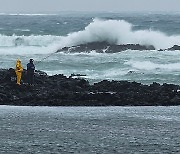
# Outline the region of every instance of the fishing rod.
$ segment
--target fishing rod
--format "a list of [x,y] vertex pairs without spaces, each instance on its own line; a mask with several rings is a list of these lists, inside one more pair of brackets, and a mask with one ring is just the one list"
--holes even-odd
[[54,52],[43,58],[41,60],[34,64],[36,65],[40,63],[44,60],[48,58],[54,54],[58,52],[57,51],[55,52]]
[[[58,52],[54,52],[52,53],[47,56],[43,58],[39,61],[36,63],[34,64],[36,65],[40,63],[44,60],[48,58],[54,54]],[[3,64],[5,62],[0,62],[0,64]]]

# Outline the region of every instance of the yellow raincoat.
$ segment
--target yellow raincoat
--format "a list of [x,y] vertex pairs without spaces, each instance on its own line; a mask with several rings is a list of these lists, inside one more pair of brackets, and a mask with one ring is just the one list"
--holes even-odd
[[18,59],[16,63],[16,67],[15,71],[17,78],[17,84],[20,85],[21,78],[23,70],[23,68],[21,64],[21,60]]

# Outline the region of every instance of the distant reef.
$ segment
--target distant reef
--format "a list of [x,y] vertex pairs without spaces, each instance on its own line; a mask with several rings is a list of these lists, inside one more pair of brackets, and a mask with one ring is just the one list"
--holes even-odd
[[112,81],[104,80],[98,83],[90,84],[87,80],[80,78],[82,76],[79,74],[74,74],[68,77],[60,74],[49,76],[44,72],[36,71],[35,76],[35,81],[34,86],[27,85],[26,80],[26,70],[23,71],[22,82],[20,86],[16,85],[16,81],[15,76],[14,69],[10,68],[11,69],[0,69],[0,105],[9,105],[32,106],[161,106],[180,105],[180,85],[168,84],[164,83],[164,84],[155,83],[155,82],[149,85],[144,85],[140,83],[135,82],[121,81]]
[[[105,42],[90,42],[92,43],[87,43],[74,46],[69,47],[65,47],[61,49],[57,50],[57,52],[68,52],[72,53],[79,52],[79,53],[84,52],[90,52],[94,50],[95,51],[98,53],[114,53],[123,51],[128,50],[140,50],[138,51],[147,50],[155,50],[155,47],[152,45],[148,45],[132,44],[122,44],[120,45],[112,44]],[[170,51],[175,50],[180,50],[180,46],[176,45],[173,46],[173,47],[166,49],[159,49],[159,51],[163,51],[168,50]]]
[[94,50],[99,53],[114,53],[124,51],[129,49],[132,50],[155,50],[154,46],[148,46],[136,44],[124,44],[120,45],[112,44],[105,42],[93,42],[91,43],[81,44],[76,46],[66,47],[63,48],[57,51],[58,52],[72,52],[70,53],[77,52],[90,52]]

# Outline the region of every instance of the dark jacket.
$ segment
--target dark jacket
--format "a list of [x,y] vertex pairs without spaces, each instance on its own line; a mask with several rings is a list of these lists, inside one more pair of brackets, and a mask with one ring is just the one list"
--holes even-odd
[[34,73],[35,67],[33,63],[28,63],[27,66],[27,73]]

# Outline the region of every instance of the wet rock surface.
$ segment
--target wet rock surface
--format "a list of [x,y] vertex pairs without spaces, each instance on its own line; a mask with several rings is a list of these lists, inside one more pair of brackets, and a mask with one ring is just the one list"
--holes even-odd
[[70,53],[77,52],[90,52],[94,50],[99,53],[104,53],[102,52],[109,53],[114,53],[124,51],[129,49],[132,50],[155,50],[154,46],[148,46],[136,44],[124,44],[120,45],[110,44],[106,42],[93,42],[91,43],[83,44],[75,46],[69,47],[65,47],[57,51],[58,52],[72,52]]
[[[91,42],[93,43],[81,44],[76,46],[66,47],[63,48],[58,50],[57,52],[67,52],[72,53],[77,52],[81,53],[82,52],[87,52],[87,53],[92,51],[96,51],[98,53],[114,53],[123,51],[128,50],[140,50],[138,51],[147,50],[155,50],[155,47],[151,45],[146,45],[148,46],[137,44],[126,44],[118,45],[112,44],[105,42]],[[160,49],[157,51],[171,51],[180,50],[180,46],[176,45],[173,46],[173,47],[166,49]]]
[[112,81],[104,80],[100,82],[90,85],[88,81],[84,79],[80,78],[74,78],[75,75],[68,77],[61,74],[56,75],[52,76],[48,76],[45,72],[36,71],[35,76],[35,82],[33,86],[28,86],[26,79],[26,70],[23,71],[22,79],[22,83],[20,86],[16,85],[16,81],[14,69],[8,69],[10,70],[2,69],[0,71],[0,105],[17,105],[40,106],[159,106],[180,105],[180,86],[171,84],[163,84],[153,83],[149,85],[144,85],[140,83],[135,82],[121,81]]
[[180,46],[176,45],[173,46],[173,47],[166,49],[171,51],[176,50],[180,50]]

